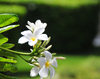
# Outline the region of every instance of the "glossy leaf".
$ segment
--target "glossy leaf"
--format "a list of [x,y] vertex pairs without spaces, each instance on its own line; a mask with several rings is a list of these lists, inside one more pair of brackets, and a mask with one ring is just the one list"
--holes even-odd
[[9,38],[7,38],[1,34],[0,35],[0,45],[1,45],[9,40],[7,39]]
[[0,33],[2,33],[9,30],[19,26],[20,25],[11,25],[6,27],[0,28]]
[[0,14],[0,27],[2,27],[13,23],[18,21],[18,17],[14,14]]
[[12,59],[8,59],[3,57],[0,57],[0,62],[12,63],[16,63],[17,61]]

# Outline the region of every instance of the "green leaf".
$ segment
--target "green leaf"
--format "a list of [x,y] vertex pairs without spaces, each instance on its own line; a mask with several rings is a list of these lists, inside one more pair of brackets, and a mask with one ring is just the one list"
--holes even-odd
[[13,73],[17,71],[17,69],[15,65],[10,63],[1,63],[0,61],[0,72],[8,72],[8,71]]
[[12,59],[8,59],[6,58],[0,57],[0,62],[12,63],[16,63],[17,61]]
[[9,30],[19,26],[20,25],[12,25],[2,28],[0,28],[0,33],[2,33]]
[[8,49],[14,47],[16,45],[8,43],[5,43],[1,45],[1,47],[8,48]]
[[6,70],[6,72],[11,71],[9,72],[15,73],[17,70],[16,66],[13,64],[5,64],[3,69],[4,73]]
[[9,40],[7,39],[9,38],[4,37],[1,33],[0,35],[0,45],[1,45]]
[[18,21],[19,17],[18,19],[17,15],[13,14],[0,14],[0,27],[2,27],[13,23]]

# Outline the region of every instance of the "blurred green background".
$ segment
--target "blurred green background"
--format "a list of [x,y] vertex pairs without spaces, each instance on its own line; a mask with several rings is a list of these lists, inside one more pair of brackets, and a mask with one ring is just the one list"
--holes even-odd
[[[51,50],[53,52],[57,52],[58,55],[62,55],[66,57],[68,59],[64,60],[58,60],[58,67],[56,70],[57,73],[56,74],[54,79],[100,79],[100,75],[99,77],[100,71],[100,61],[99,63],[100,57],[95,55],[100,55],[100,49],[99,47],[97,48],[93,46],[92,42],[97,33],[98,19],[98,15],[100,7],[99,0],[0,0],[0,13],[14,13],[18,15],[20,19],[19,20],[20,27],[14,29],[5,33],[4,34],[9,38],[9,42],[15,43],[16,45],[16,47],[14,47],[14,50],[25,51],[29,52],[30,47],[27,44],[23,45],[17,44],[18,40],[21,36],[20,32],[27,29],[25,26],[27,23],[27,21],[35,22],[38,18],[39,19],[43,22],[46,22],[48,25],[45,33],[52,37],[50,44],[54,45],[53,46]],[[19,78],[17,79],[31,79],[30,77],[29,76],[29,72],[32,67],[31,67],[26,63],[18,57],[17,58],[19,62],[16,64],[18,68],[18,73],[14,74]],[[35,78],[31,78],[33,79],[37,79]]]

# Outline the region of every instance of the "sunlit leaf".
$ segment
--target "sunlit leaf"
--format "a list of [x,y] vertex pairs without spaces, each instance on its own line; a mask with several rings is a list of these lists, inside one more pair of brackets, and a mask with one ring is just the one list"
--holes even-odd
[[2,33],[9,30],[19,26],[20,25],[11,25],[6,27],[0,28],[0,33]]
[[9,38],[4,37],[1,33],[0,35],[0,45],[1,45],[9,40],[7,39]]
[[13,23],[18,21],[18,19],[17,15],[13,14],[0,14],[0,27],[2,27]]
[[12,63],[16,63],[17,61],[12,59],[8,59],[6,58],[0,57],[0,62]]

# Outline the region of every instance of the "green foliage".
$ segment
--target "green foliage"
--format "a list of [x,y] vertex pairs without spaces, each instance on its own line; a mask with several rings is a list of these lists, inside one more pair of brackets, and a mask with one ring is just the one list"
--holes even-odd
[[0,35],[0,45],[1,45],[9,40],[7,39],[9,38],[7,38],[1,34]]
[[15,73],[17,70],[16,66],[14,64],[8,63],[1,63],[0,61],[0,72],[10,72]]
[[[3,27],[1,28],[0,28],[0,47],[4,48],[9,49],[15,46],[13,45],[15,44],[6,43],[8,40],[8,38],[7,38],[1,34],[2,33],[7,31],[11,29],[20,26],[18,25],[10,25],[8,24],[11,24],[18,21],[18,17],[14,14],[0,14],[0,27]],[[16,72],[16,68],[14,64],[17,62],[14,57],[14,55],[7,51],[5,51],[1,49],[0,50],[0,72],[12,72],[12,73]],[[12,79],[12,77],[7,76],[0,73],[0,78],[2,79],[6,79],[4,78],[8,79]],[[9,25],[10,26],[6,26],[8,25]]]
[[4,58],[5,57],[0,57],[0,62],[12,63],[16,63],[16,60]]
[[99,0],[79,0],[81,1],[77,0],[35,0],[32,2],[34,2],[38,4],[42,4],[55,6],[59,6],[66,7],[75,8],[86,5],[97,4],[99,3]]
[[7,71],[14,73],[18,70],[17,69],[15,65],[14,64],[10,64],[6,63],[7,64],[4,64],[3,68],[3,72],[9,72]]
[[20,25],[11,25],[0,29],[0,33],[2,33],[9,30],[19,26]]
[[5,26],[13,23],[18,21],[18,17],[14,14],[0,14],[0,27],[4,27]]
[[0,46],[3,46],[1,47],[7,48],[11,48],[15,46],[15,45],[10,43],[6,43]]
[[9,0],[11,1],[7,0],[0,0],[0,2],[4,2],[15,3],[24,3],[22,4],[31,3],[43,4],[48,5],[57,6],[70,7],[75,8],[80,6],[92,4],[96,4],[100,1],[98,0],[79,0],[81,1],[77,0]]
[[[0,13],[15,13],[21,15],[25,15],[27,11],[26,9],[27,8],[21,5],[18,5],[14,4],[16,5],[12,4],[6,5],[7,4],[2,5],[4,4],[0,4],[1,9],[0,7]],[[1,1],[0,0],[0,2],[1,2]]]

